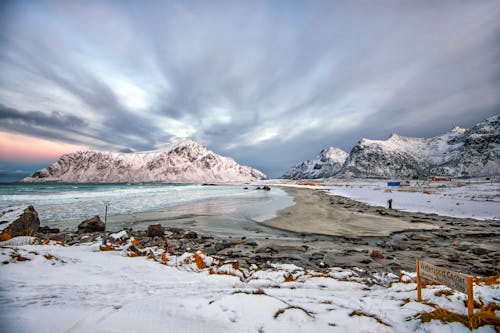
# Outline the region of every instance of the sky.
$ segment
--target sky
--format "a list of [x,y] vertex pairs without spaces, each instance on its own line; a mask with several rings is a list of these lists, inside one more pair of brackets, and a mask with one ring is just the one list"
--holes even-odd
[[315,157],[321,149],[333,146],[349,151],[362,138],[385,139],[393,132],[408,136],[429,137],[446,132],[455,126],[470,127],[489,116],[500,114],[500,1],[293,1],[46,1],[0,0],[0,181],[19,179],[55,161],[62,153],[90,149],[128,152],[160,149],[175,138],[190,138],[203,144],[215,152],[256,168],[273,177],[278,177],[296,162]]

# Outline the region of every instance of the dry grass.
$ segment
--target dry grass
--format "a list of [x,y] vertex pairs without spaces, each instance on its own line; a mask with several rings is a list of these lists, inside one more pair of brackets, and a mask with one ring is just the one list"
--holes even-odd
[[111,251],[115,249],[113,245],[109,245],[108,244],[104,245],[100,245],[99,249],[102,251]]
[[495,312],[499,307],[496,304],[492,303],[486,307],[473,315],[470,318],[466,315],[456,313],[445,309],[439,308],[429,313],[423,313],[417,316],[422,322],[426,323],[432,320],[439,320],[445,323],[451,323],[456,322],[461,323],[469,329],[473,330],[483,326],[491,325],[498,332],[500,332],[500,317],[497,316]]
[[295,309],[303,311],[306,315],[312,318],[314,318],[313,314],[309,311],[301,307],[295,306],[288,306],[288,307],[281,309],[277,310],[273,317],[276,319],[277,318],[285,312],[286,310]]
[[447,290],[440,290],[435,292],[435,296],[439,297],[444,295],[445,296],[450,296],[454,294],[454,291],[449,289]]
[[379,323],[386,326],[390,327],[391,325],[385,322],[374,314],[369,314],[359,310],[358,311],[354,311],[349,314],[350,317],[357,316],[362,316],[369,317],[374,319]]
[[0,234],[0,241],[6,241],[12,238],[13,237],[9,234],[11,233],[5,232],[4,232]]
[[24,261],[30,261],[31,259],[24,257],[19,254],[18,253],[15,257],[16,260],[21,262]]
[[165,265],[166,265],[166,264],[168,261],[167,252],[164,251],[161,256],[161,263]]
[[203,259],[198,253],[194,253],[193,256],[193,258],[198,269],[201,270],[206,268],[206,266]]
[[500,274],[496,274],[498,275],[490,276],[485,278],[485,284],[488,285],[495,285],[500,284]]
[[411,301],[409,298],[406,298],[401,301],[404,302],[400,305],[403,306],[407,304]]

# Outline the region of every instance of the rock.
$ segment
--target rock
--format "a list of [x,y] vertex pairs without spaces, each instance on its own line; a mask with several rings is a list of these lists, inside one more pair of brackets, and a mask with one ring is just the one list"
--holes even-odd
[[85,220],[78,225],[78,232],[84,232],[82,233],[91,232],[95,232],[104,231],[105,227],[104,223],[103,223],[98,215],[95,216],[89,219]]
[[56,228],[51,228],[47,226],[43,226],[45,227],[40,227],[38,228],[38,232],[44,234],[55,234],[60,233],[60,229]]
[[216,251],[221,251],[231,246],[230,244],[222,243],[216,243],[214,248],[215,248]]
[[266,185],[262,187],[262,190],[269,191],[272,189],[268,186]]
[[370,256],[371,258],[384,259],[384,255],[380,252],[382,251],[376,250],[372,250],[370,254]]
[[197,233],[193,231],[190,231],[184,235],[184,238],[189,239],[196,239],[198,238],[198,234]]
[[40,221],[37,213],[33,206],[30,205],[24,209],[20,209],[8,211],[3,213],[0,217],[0,240],[7,240],[13,237],[24,236],[31,236],[35,234],[40,226]]
[[154,225],[149,225],[147,229],[147,236],[150,237],[163,236],[165,231],[163,226],[160,224],[152,224]]
[[471,252],[476,255],[480,255],[478,256],[484,255],[488,253],[489,253],[489,251],[483,248],[479,247],[475,247],[471,249]]

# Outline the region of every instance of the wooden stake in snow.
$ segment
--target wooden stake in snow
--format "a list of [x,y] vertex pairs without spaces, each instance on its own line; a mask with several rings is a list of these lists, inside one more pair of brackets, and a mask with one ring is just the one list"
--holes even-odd
[[442,268],[417,259],[416,262],[416,271],[417,275],[416,279],[417,285],[417,298],[420,303],[422,300],[422,278],[431,281],[445,285],[451,288],[466,294],[468,299],[467,303],[468,309],[468,315],[470,318],[473,314],[474,309],[473,286],[473,277]]

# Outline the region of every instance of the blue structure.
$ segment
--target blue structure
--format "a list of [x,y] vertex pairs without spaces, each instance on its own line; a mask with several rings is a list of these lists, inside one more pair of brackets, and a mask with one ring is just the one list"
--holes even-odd
[[388,181],[387,186],[400,186],[401,183],[400,182],[396,182],[392,181],[393,182],[389,182]]

